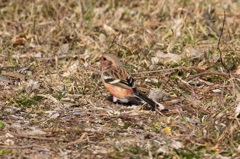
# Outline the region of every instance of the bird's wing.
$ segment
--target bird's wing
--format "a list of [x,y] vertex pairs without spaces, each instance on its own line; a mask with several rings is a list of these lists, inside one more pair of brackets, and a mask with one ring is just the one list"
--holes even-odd
[[112,85],[127,89],[135,91],[136,90],[134,82],[134,80],[126,70],[124,67],[116,67],[118,68],[113,68],[106,71],[103,71],[102,74],[104,82],[109,83],[107,84],[112,84]]

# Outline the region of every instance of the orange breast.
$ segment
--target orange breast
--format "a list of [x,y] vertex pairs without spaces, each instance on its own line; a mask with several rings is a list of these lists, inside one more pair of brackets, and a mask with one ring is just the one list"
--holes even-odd
[[114,96],[118,98],[125,98],[132,94],[133,92],[132,90],[126,89],[120,87],[114,86],[110,84],[104,83],[106,84],[104,84],[108,91]]

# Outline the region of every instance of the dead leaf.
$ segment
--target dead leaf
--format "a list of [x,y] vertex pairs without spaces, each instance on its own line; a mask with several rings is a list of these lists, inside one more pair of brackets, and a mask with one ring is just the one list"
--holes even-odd
[[28,84],[28,85],[30,89],[30,90],[34,90],[39,89],[40,85],[40,83],[38,81],[30,80]]
[[236,107],[235,112],[235,117],[239,115],[240,111],[240,101]]
[[238,94],[240,93],[236,94],[236,101],[239,102],[240,102],[240,94]]
[[113,28],[105,24],[104,23],[103,28],[108,35],[116,35],[117,33]]
[[79,65],[78,61],[76,61],[72,63],[71,66],[66,69],[66,73],[65,71],[62,75],[64,77],[68,77],[73,74],[77,72],[77,67],[78,69]]
[[20,79],[25,79],[25,76],[19,73],[15,72],[10,72],[2,71],[1,75],[2,74],[3,75],[12,77]]
[[39,52],[33,56],[36,58],[41,58],[42,57],[42,53],[40,52]]
[[181,56],[176,54],[168,53],[166,54],[161,51],[159,51],[156,53],[156,57],[154,58],[152,58],[153,65],[154,64],[170,64],[177,63],[181,60]]
[[175,149],[179,149],[183,147],[183,144],[181,142],[177,141],[172,141],[172,144],[171,142],[170,147],[174,148]]
[[58,53],[62,53],[66,54],[69,50],[69,44],[63,44],[58,51]]
[[4,76],[0,75],[0,81],[3,82],[10,82],[9,78]]
[[21,45],[25,45],[26,41],[27,43],[27,39],[26,35],[21,35],[17,37],[15,37],[12,39],[13,45],[14,46]]
[[234,71],[236,74],[240,74],[240,64]]

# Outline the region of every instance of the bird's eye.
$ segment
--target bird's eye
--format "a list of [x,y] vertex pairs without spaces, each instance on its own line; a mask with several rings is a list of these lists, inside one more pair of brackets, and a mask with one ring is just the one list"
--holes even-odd
[[105,62],[107,60],[104,56],[103,59]]

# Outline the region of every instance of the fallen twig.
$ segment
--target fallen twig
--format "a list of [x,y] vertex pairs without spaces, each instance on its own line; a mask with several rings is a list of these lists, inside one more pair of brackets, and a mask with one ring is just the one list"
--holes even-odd
[[240,80],[240,75],[227,73],[213,72],[204,72],[194,75],[191,76],[186,79],[186,81],[188,81],[200,76],[207,75],[216,75],[224,77],[228,77],[231,76],[235,78],[239,78]]
[[226,19],[225,12],[224,10],[224,16],[222,29],[219,37],[217,48],[218,49],[220,54],[220,58],[221,64],[222,64],[224,68],[228,70],[228,69],[224,62],[223,61],[222,52],[220,48],[220,44],[221,38],[222,37],[225,24]]
[[176,67],[176,68],[162,69],[160,70],[146,71],[134,73],[131,74],[146,74],[151,73],[164,72],[176,70],[182,70],[189,71],[187,70],[192,69],[203,72],[206,72],[206,70],[195,67]]
[[41,150],[47,149],[54,150],[52,151],[58,152],[58,150],[53,148],[45,147],[47,146],[34,145],[20,146],[12,146],[14,145],[8,146],[4,146],[0,145],[0,148],[17,149],[32,149],[34,147],[43,148]]
[[31,136],[23,135],[12,133],[11,134],[17,137],[26,138],[35,139],[39,140],[43,140],[56,141],[54,140],[59,141],[69,141],[66,139],[53,138],[45,137]]
[[78,139],[74,141],[68,143],[64,146],[65,148],[69,146],[74,144],[81,143],[83,139],[86,135],[86,133],[83,133],[81,137]]

